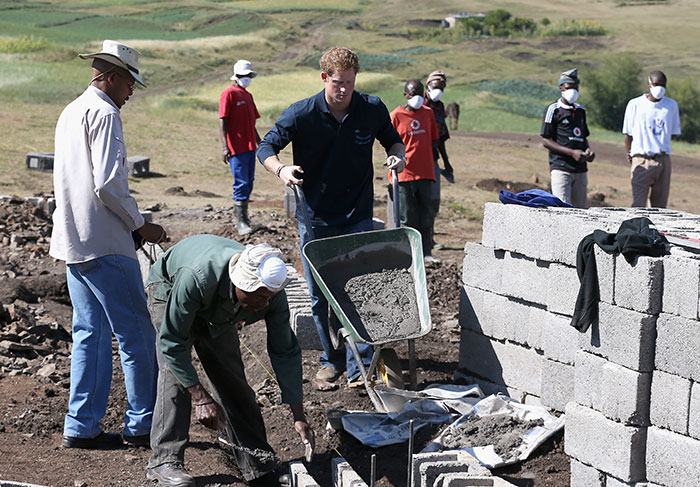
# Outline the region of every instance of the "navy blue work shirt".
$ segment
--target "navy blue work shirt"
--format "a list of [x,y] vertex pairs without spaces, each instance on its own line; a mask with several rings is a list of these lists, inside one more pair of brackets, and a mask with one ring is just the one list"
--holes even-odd
[[[331,113],[325,99],[325,89],[317,94],[295,103],[285,109],[273,128],[265,135],[257,150],[257,157],[261,163],[271,156],[276,155],[291,142],[292,143],[294,164],[303,168],[303,186],[312,225],[321,226],[353,224],[373,217],[373,176],[372,151],[374,140],[378,140],[387,151],[394,143],[402,143],[401,138],[392,125],[387,108],[378,97],[354,91],[348,111],[340,124]],[[297,207],[297,218],[302,218],[301,209]]]

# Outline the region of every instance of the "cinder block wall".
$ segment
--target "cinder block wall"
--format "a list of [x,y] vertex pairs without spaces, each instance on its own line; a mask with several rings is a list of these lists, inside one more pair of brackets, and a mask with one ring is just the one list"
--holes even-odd
[[540,404],[566,413],[565,449],[572,458],[571,485],[585,487],[623,486],[646,482],[648,486],[694,485],[700,477],[700,363],[700,254],[672,245],[670,255],[659,258],[641,257],[631,266],[621,255],[612,256],[595,247],[600,289],[599,324],[582,334],[570,326],[579,285],[575,264],[579,240],[597,229],[616,233],[622,220],[647,215],[659,230],[700,238],[700,216],[681,212],[655,209],[599,208],[585,210],[561,208],[535,209],[521,206],[490,203],[485,208],[482,243],[466,243],[463,267],[463,286],[460,304],[461,339],[458,378],[479,383],[486,393],[503,392],[525,403]]

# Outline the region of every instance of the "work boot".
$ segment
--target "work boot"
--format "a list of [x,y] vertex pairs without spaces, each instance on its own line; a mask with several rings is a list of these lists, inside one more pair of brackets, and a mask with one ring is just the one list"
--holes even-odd
[[148,468],[146,472],[146,479],[158,481],[158,484],[166,487],[196,487],[196,483],[193,477],[189,474],[181,463],[166,463],[156,467]]
[[253,231],[244,218],[244,211],[247,217],[247,199],[242,201],[235,201],[234,205],[235,225],[239,235],[248,235]]
[[243,220],[249,227],[254,228],[262,226],[257,222],[253,222],[249,219],[248,210],[248,205],[249,201],[247,200],[243,200],[239,203],[242,203],[243,211]]
[[114,449],[122,447],[122,437],[116,433],[110,433],[102,432],[95,437],[89,438],[63,436],[61,445],[64,448],[95,449]]
[[323,381],[329,382],[333,382],[337,380],[341,376],[343,372],[337,368],[331,365],[332,366],[327,366],[323,367],[318,371],[316,375],[316,379]]

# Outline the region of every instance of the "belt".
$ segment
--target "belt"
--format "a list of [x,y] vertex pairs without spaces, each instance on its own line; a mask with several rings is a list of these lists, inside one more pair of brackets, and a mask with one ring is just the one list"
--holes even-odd
[[655,160],[663,156],[667,156],[670,155],[664,152],[660,152],[662,153],[654,154],[634,154],[630,157],[641,157],[643,158]]

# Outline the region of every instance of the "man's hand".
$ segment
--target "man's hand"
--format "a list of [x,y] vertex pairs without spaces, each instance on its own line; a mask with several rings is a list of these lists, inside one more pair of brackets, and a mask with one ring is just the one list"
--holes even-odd
[[571,152],[571,157],[577,162],[581,162],[582,160],[582,156],[584,152],[580,150],[576,149],[572,149]]
[[299,434],[305,447],[305,458],[307,462],[310,462],[313,456],[315,449],[315,436],[313,431],[310,425],[304,420],[297,420],[294,424],[295,429]]
[[196,384],[188,388],[193,400],[195,419],[209,429],[220,430],[226,426],[226,421],[224,412],[220,405],[216,403],[206,389],[200,384]]
[[386,159],[385,165],[390,171],[395,168],[399,173],[404,170],[406,165],[406,161],[404,156],[391,155]]
[[144,222],[143,226],[137,229],[138,233],[148,242],[155,244],[162,242],[166,240],[167,236],[165,229],[160,225],[149,222]]
[[595,154],[589,147],[583,152],[582,157],[584,161],[591,162],[595,159]]
[[302,185],[304,180],[296,176],[301,176],[304,172],[301,166],[293,165],[289,166],[283,166],[279,172],[278,176],[286,186],[290,186],[290,188],[293,184]]
[[229,160],[232,154],[231,153],[230,149],[227,147],[222,149],[222,162],[227,165],[229,164]]

